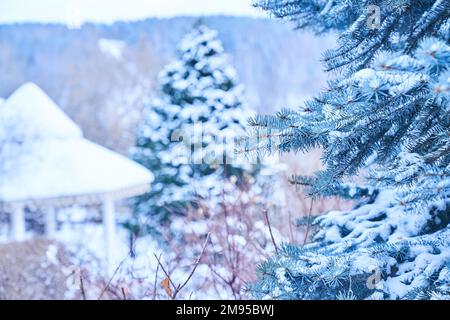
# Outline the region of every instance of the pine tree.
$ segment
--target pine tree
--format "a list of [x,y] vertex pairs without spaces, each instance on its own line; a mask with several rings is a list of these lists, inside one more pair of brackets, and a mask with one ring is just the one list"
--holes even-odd
[[[336,72],[335,80],[330,81],[327,89],[299,110],[284,110],[275,116],[256,116],[252,122],[257,142],[247,145],[248,150],[289,152],[306,151],[316,147],[323,148],[324,169],[311,177],[293,177],[293,183],[306,186],[312,198],[334,195],[357,200],[354,210],[327,213],[315,219],[318,230],[311,244],[301,247],[294,244],[285,244],[281,253],[262,264],[259,269],[259,280],[247,288],[255,298],[296,299],[450,299],[450,116],[450,46],[450,3],[445,0],[416,1],[408,0],[349,1],[315,0],[307,1],[259,0],[258,6],[271,12],[274,16],[291,20],[300,28],[308,28],[319,33],[332,31],[339,32],[338,47],[325,53],[324,62],[327,70]],[[355,184],[363,178],[363,184]]]
[[136,233],[158,232],[159,225],[169,221],[171,216],[184,215],[189,208],[195,207],[196,199],[214,197],[219,193],[219,182],[226,178],[234,177],[240,182],[245,175],[244,169],[248,169],[243,162],[234,157],[235,140],[245,135],[245,127],[250,114],[245,103],[242,86],[238,84],[236,70],[229,65],[221,43],[217,36],[217,32],[209,29],[203,25],[197,25],[192,32],[183,39],[179,47],[177,60],[164,68],[159,77],[159,98],[152,100],[148,107],[144,123],[139,130],[136,147],[132,151],[132,158],[150,169],[156,175],[151,192],[137,199],[135,205],[135,219],[127,225]]

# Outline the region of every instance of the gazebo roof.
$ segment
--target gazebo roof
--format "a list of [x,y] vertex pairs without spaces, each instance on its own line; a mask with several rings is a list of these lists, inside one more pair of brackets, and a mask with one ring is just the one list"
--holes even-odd
[[56,206],[77,203],[97,203],[103,195],[112,196],[117,199],[147,192],[153,176],[146,168],[116,153],[83,138],[81,129],[36,85],[27,83],[15,91],[0,107],[0,203],[19,203]]
[[10,140],[29,142],[36,140],[47,139],[55,139],[78,138],[82,137],[82,131],[39,87],[32,83],[26,83],[13,92],[8,99],[4,101],[1,111],[0,124],[0,135],[2,129],[5,130]]

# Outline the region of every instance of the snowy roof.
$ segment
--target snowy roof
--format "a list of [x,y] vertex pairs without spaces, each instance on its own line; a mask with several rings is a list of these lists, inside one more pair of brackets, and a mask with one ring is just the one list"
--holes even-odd
[[6,130],[8,135],[16,140],[27,141],[50,138],[78,138],[82,137],[82,131],[39,87],[32,83],[26,83],[17,89],[3,104],[1,111],[0,126],[0,130]]
[[52,203],[56,200],[63,203],[96,202],[99,195],[112,194],[114,198],[133,196],[147,191],[153,176],[146,168],[116,153],[83,138],[81,129],[36,85],[27,83],[15,91],[0,107],[0,202]]

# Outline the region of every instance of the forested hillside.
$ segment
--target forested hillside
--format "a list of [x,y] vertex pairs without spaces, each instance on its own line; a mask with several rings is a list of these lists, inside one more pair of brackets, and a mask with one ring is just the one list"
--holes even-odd
[[[197,17],[178,17],[169,19],[151,19],[135,22],[120,22],[109,25],[85,24],[79,29],[68,29],[65,25],[47,24],[31,24],[0,25],[0,73],[8,76],[0,77],[0,97],[6,97],[23,82],[32,81],[45,90],[83,129],[88,138],[124,153],[135,139],[131,129],[140,120],[143,101],[154,89],[156,76],[165,64],[171,61],[175,55],[177,44],[197,21]],[[297,104],[324,86],[325,77],[319,60],[323,51],[333,45],[333,37],[315,37],[308,33],[295,31],[291,24],[265,19],[215,16],[202,18],[202,22],[218,31],[221,40],[246,89],[245,95],[252,109],[262,113],[270,113],[280,108]],[[92,118],[92,108],[98,110]]]

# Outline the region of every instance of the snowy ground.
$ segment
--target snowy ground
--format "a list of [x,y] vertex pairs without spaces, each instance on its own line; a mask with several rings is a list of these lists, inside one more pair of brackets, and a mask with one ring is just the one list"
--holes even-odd
[[[105,272],[105,248],[102,223],[99,219],[99,212],[94,208],[87,209],[79,207],[72,207],[58,212],[59,229],[54,239],[63,245],[70,254],[70,266],[66,274],[74,270],[82,270],[86,286],[88,282],[92,291],[86,293],[88,298],[96,298],[109,281],[111,291],[125,291],[128,298],[137,299],[153,299],[156,294],[156,299],[168,299],[169,297],[161,283],[167,277],[158,265],[155,255],[159,256],[170,277],[171,281],[178,285],[184,282],[194,266],[194,260],[177,256],[167,248],[163,248],[151,237],[142,237],[135,241],[134,248],[135,257],[131,257],[129,247],[130,243],[128,233],[121,225],[117,223],[117,236],[114,243],[115,253],[112,263],[113,274],[108,276]],[[180,294],[179,298],[202,299],[232,299],[231,295],[225,291],[211,286],[206,290],[203,284],[214,276],[207,265],[200,263],[188,284]],[[64,298],[80,298],[80,285],[79,280],[69,276],[67,283],[67,291]],[[0,243],[8,244],[8,223],[0,223]],[[48,261],[53,256],[54,246],[49,246],[46,254]],[[36,239],[36,231],[28,231],[27,238]],[[122,298],[110,294],[108,298]],[[30,273],[30,277],[36,276]]]

